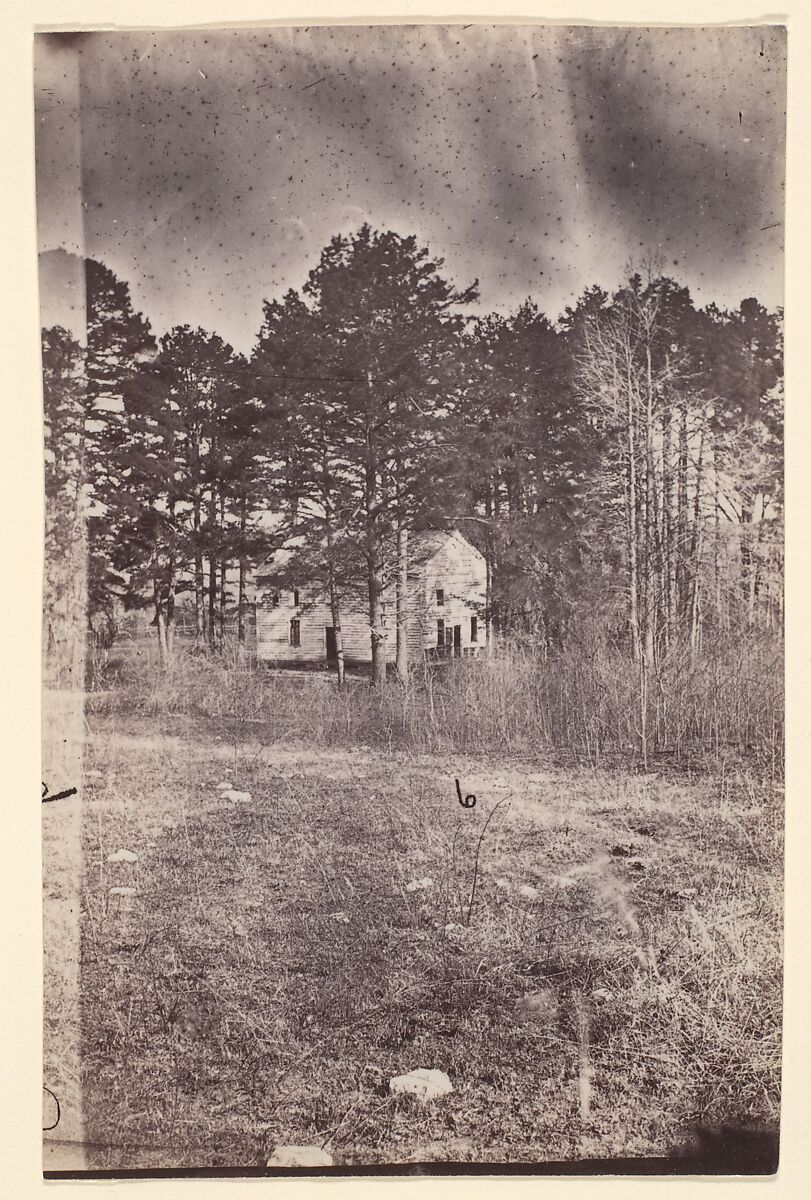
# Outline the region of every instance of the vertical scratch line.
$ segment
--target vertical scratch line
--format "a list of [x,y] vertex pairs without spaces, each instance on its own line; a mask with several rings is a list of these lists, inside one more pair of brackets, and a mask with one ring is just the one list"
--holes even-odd
[[584,997],[578,996],[576,1002],[578,1021],[579,1055],[580,1062],[579,1079],[580,1116],[583,1123],[588,1123],[590,1119],[591,1099],[591,1078],[592,1072],[589,1053],[590,1030],[589,1014],[587,1004]]

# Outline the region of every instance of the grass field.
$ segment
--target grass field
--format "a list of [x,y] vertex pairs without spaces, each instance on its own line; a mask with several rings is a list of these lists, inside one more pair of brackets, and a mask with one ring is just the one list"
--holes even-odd
[[[83,816],[81,1052],[90,1167],[263,1166],[277,1144],[323,1145],[340,1165],[423,1162],[513,1162],[673,1154],[689,1148],[695,1127],[777,1127],[779,1108],[782,895],[782,791],[773,779],[739,764],[699,776],[555,766],[548,756],[403,752],[385,745],[322,745],[285,736],[259,711],[234,723],[184,712],[135,714],[105,701],[89,713]],[[388,1093],[389,1078],[418,1067],[445,1070],[455,1090],[429,1105]],[[217,785],[226,781],[251,800],[227,799]],[[465,809],[458,802],[455,779],[478,803]],[[108,861],[121,848],[138,855],[135,863]]]

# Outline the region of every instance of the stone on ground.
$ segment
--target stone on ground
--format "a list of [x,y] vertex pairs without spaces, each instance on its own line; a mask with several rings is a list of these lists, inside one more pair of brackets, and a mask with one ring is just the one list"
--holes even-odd
[[267,1167],[320,1167],[333,1165],[333,1157],[319,1146],[282,1145],[276,1147],[267,1162]]
[[121,848],[108,856],[108,862],[113,863],[120,862],[124,862],[132,864],[136,862],[138,858],[137,854],[131,851]]
[[390,1079],[389,1084],[390,1091],[395,1094],[414,1094],[423,1104],[453,1091],[453,1087],[447,1074],[439,1070],[420,1068]]

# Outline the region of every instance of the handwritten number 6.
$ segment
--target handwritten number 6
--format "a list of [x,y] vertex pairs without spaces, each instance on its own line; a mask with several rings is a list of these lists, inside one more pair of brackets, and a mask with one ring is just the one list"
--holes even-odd
[[54,1101],[56,1109],[56,1119],[53,1124],[47,1126],[43,1126],[43,1132],[46,1132],[55,1129],[60,1122],[61,1116],[61,1108],[59,1100],[55,1093],[49,1088],[43,1085],[43,1091],[48,1093]]
[[466,808],[471,808],[476,805],[477,799],[474,794],[468,794],[463,797],[458,777],[455,781],[458,798],[461,805]]

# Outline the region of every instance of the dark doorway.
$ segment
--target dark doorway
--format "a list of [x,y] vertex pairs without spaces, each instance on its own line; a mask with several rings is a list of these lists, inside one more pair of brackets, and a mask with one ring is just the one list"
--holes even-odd
[[461,652],[461,625],[455,625],[453,628],[453,650],[454,656],[459,656]]
[[325,627],[326,641],[326,662],[333,664],[337,664],[337,647],[334,627]]

